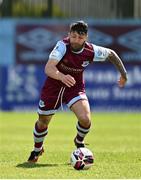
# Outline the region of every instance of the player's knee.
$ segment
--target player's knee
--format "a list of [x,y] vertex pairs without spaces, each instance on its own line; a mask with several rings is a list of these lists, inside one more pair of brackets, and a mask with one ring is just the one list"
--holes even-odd
[[86,128],[90,127],[91,125],[91,120],[89,114],[83,113],[79,116],[79,121],[82,126]]
[[38,125],[42,130],[42,128],[46,128],[48,125],[50,121],[50,117],[48,116],[43,115],[39,115],[38,124]]
[[43,129],[47,128],[47,124],[42,120],[41,119],[37,121],[37,122],[39,129]]

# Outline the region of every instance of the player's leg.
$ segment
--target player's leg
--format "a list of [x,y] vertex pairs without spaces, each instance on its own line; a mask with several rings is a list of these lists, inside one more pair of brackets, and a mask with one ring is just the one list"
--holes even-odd
[[44,153],[43,144],[44,140],[48,132],[48,126],[50,121],[52,117],[52,115],[43,115],[39,114],[39,117],[36,123],[35,124],[34,131],[33,129],[34,143],[34,149],[31,153],[30,157],[28,158],[28,162],[33,162],[33,163],[37,162],[38,159],[41,154],[42,156],[43,151]]
[[46,136],[48,132],[48,126],[51,119],[53,115],[57,110],[60,105],[60,103],[59,102],[55,108],[55,105],[58,98],[58,93],[57,96],[53,90],[46,90],[44,93],[44,88],[41,95],[41,100],[39,102],[39,106],[38,111],[39,117],[36,123],[35,124],[33,132],[34,138],[34,149],[31,153],[30,157],[28,158],[28,162],[37,162],[38,158],[43,152],[44,151],[43,147],[43,143]]
[[71,109],[75,114],[78,120],[76,127],[77,129],[77,134],[74,140],[75,144],[78,148],[80,147],[84,147],[84,139],[87,133],[89,132],[91,124],[91,117],[90,108],[88,100],[84,99],[82,99],[74,103],[71,107]]
[[48,81],[43,88],[41,92],[41,98],[39,102],[39,106],[38,111],[39,117],[36,123],[35,124],[33,133],[34,135],[34,150],[32,151],[30,156],[28,160],[30,162],[36,162],[38,159],[39,155],[41,155],[43,151],[43,143],[46,136],[48,132],[48,126],[50,121],[52,117],[57,111],[57,110],[60,106],[60,101],[58,101],[60,97],[61,91],[62,93],[62,88],[61,86],[56,84],[56,80],[54,83],[54,81],[52,82]]

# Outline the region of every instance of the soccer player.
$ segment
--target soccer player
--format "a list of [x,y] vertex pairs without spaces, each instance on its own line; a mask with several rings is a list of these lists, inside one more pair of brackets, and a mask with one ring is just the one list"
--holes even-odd
[[67,105],[76,116],[78,120],[76,127],[77,133],[74,139],[74,142],[77,148],[85,146],[84,141],[85,136],[90,130],[91,124],[91,120],[89,103],[87,97],[85,93],[85,87],[83,79],[83,72],[88,65],[96,61],[100,61],[102,62],[106,60],[112,62],[120,73],[120,77],[118,81],[119,87],[123,87],[127,80],[127,73],[125,68],[121,60],[117,54],[113,50],[92,44],[87,42],[88,34],[88,25],[83,21],[78,21],[70,25],[70,31],[67,37],[62,40],[58,41],[56,45],[50,54],[49,59],[45,67],[45,74],[48,76],[46,80],[42,89],[39,104],[38,112],[39,118],[35,124],[34,133],[34,149],[29,157],[28,162],[37,162],[38,158],[44,151],[43,146],[43,142],[48,132],[49,123],[53,116],[57,111],[57,110],[63,103],[67,104]]

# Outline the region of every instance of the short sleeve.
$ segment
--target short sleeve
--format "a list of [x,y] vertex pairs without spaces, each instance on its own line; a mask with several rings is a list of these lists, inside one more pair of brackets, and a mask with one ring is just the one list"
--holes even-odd
[[99,46],[97,46],[93,44],[91,45],[93,45],[94,53],[95,53],[93,61],[105,61],[109,55],[110,53],[110,49]]
[[55,47],[54,48],[51,52],[49,56],[49,59],[54,59],[60,61],[64,55],[66,51],[66,46],[64,42],[62,41],[58,41]]

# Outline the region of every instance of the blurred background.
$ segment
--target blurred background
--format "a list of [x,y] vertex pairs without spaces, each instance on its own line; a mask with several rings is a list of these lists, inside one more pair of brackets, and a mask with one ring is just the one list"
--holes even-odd
[[114,66],[107,62],[101,63],[95,63],[87,68],[85,72],[86,89],[92,110],[99,111],[141,111],[141,0],[59,0],[0,0],[0,111],[36,110],[39,100],[40,90],[46,77],[44,73],[44,66],[48,59],[48,55],[58,40],[68,35],[69,24],[77,20],[83,20],[87,22],[89,26],[89,42],[113,49],[118,53],[126,67],[128,72],[128,83],[124,89],[119,89],[116,82],[119,75]]

